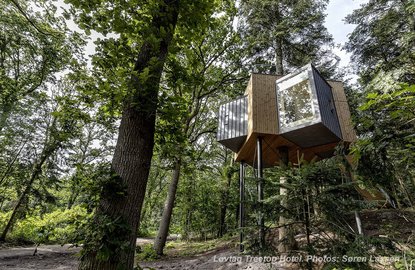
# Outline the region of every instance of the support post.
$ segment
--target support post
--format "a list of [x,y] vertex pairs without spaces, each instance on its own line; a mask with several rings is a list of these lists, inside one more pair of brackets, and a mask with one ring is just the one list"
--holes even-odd
[[243,230],[245,225],[244,222],[244,201],[245,177],[245,162],[241,161],[240,165],[239,184],[240,199],[239,208],[239,225],[240,235],[239,233],[240,242],[239,249],[240,247],[240,252],[244,252],[243,237],[244,237]]
[[[279,219],[279,242],[278,250],[280,253],[284,253],[288,251],[290,247],[290,228],[287,228],[286,225],[290,221],[283,216],[280,216]],[[280,158],[280,167],[284,169],[288,167],[289,162],[289,158],[288,147],[279,147],[278,150]],[[286,197],[288,192],[284,185],[287,181],[286,177],[283,175],[280,179],[281,188],[280,186],[281,205],[284,209],[288,208],[287,199]]]
[[262,137],[258,137],[257,140],[257,176],[258,180],[257,184],[258,196],[258,202],[260,207],[259,214],[259,219],[258,223],[259,227],[259,239],[260,249],[264,248],[265,244],[264,218],[263,211],[262,207],[264,194],[263,187],[263,169],[262,148]]
[[356,222],[357,230],[358,228],[358,233],[359,235],[363,235],[363,231],[362,226],[361,219],[359,214],[358,211],[354,211],[355,218]]

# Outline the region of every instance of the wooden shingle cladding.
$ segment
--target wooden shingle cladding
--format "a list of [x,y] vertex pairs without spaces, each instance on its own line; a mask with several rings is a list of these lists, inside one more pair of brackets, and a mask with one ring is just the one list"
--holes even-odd
[[262,74],[257,74],[250,74],[252,75],[245,93],[249,97],[248,108],[248,134],[254,133],[269,134],[278,134],[278,125],[276,92],[276,86],[275,81],[282,76]]

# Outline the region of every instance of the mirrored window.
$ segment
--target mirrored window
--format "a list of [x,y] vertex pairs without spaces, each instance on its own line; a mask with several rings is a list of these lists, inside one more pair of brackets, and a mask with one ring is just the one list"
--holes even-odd
[[314,119],[315,114],[314,110],[312,90],[311,89],[307,71],[304,71],[299,74],[277,84],[278,109],[279,115],[280,127],[294,127]]

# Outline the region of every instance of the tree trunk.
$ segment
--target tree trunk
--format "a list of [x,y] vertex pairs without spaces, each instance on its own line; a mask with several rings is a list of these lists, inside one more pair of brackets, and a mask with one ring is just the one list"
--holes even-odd
[[68,210],[72,209],[73,206],[75,202],[78,197],[79,193],[80,193],[79,188],[72,186],[71,192],[70,196],[68,200],[67,207]]
[[12,106],[11,105],[6,103],[6,104],[3,105],[2,111],[0,117],[0,135],[3,129],[6,125],[8,119],[12,110]]
[[[282,215],[280,215],[279,220],[279,240],[278,251],[281,253],[285,253],[291,250],[294,245],[295,241],[291,225],[286,225],[292,222],[289,218],[286,218]],[[280,176],[280,188],[281,206],[285,209],[289,209],[288,202],[288,190],[283,186],[287,184],[287,178],[284,176]],[[280,165],[281,169],[287,169],[289,162],[289,153],[287,147],[280,147],[278,150],[281,158]]]
[[[283,60],[283,41],[281,37],[279,36],[280,37],[275,37],[275,61],[276,71],[276,75],[284,75]],[[281,23],[280,9],[279,11],[278,2],[276,5],[276,10],[275,14],[277,22]]]
[[[219,230],[217,236],[218,237],[222,237],[226,232],[226,224],[225,224],[227,208],[227,204],[226,200],[228,199],[223,198],[222,204],[220,210]],[[222,195],[227,197],[227,194],[224,195]]]
[[168,194],[159,228],[158,234],[155,240],[154,244],[154,248],[158,255],[162,255],[164,247],[166,243],[167,238],[173,209],[175,200],[176,192],[180,176],[181,162],[180,158],[175,161],[175,166],[173,172],[172,179],[169,188]]
[[35,164],[30,178],[24,190],[20,196],[18,201],[15,206],[7,224],[6,224],[0,237],[0,241],[5,241],[8,232],[14,223],[15,221],[16,216],[19,211],[21,206],[29,193],[33,183],[41,173],[42,171],[42,167],[45,162],[52,154],[56,149],[56,146],[45,146],[44,150],[43,150],[40,158]]
[[222,237],[226,232],[226,216],[228,203],[229,193],[233,172],[233,168],[228,166],[228,170],[226,172],[226,177],[227,181],[225,189],[222,193],[221,199],[220,216],[220,222],[219,226],[218,237]]
[[[79,269],[86,270],[98,270],[133,269],[137,231],[152,159],[158,94],[161,75],[178,18],[179,0],[164,0],[159,9],[153,16],[150,28],[151,34],[146,36],[137,58],[134,69],[136,73],[131,80],[131,93],[126,99],[119,130],[118,138],[112,163],[113,180],[104,185],[99,204],[95,214],[91,230],[101,230],[101,234],[93,232],[88,235],[84,245]],[[147,76],[138,76],[143,73],[147,73]],[[122,188],[121,192],[115,190]]]
[[276,75],[284,75],[283,60],[283,54],[282,41],[281,39],[277,39],[276,41],[275,48],[275,61],[276,71]]

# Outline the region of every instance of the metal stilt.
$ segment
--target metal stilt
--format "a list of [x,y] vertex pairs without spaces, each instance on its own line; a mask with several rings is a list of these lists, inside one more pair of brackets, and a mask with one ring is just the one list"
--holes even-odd
[[245,165],[244,161],[241,161],[240,165],[239,184],[240,199],[239,208],[239,224],[240,236],[239,234],[240,242],[240,252],[244,251],[243,239],[244,235],[243,233],[244,223],[244,199],[245,179]]
[[264,222],[264,218],[262,206],[264,194],[263,187],[263,169],[262,148],[262,138],[258,136],[257,141],[257,173],[258,183],[257,181],[258,189],[258,201],[260,206],[259,219],[258,223],[259,227],[259,239],[260,249],[264,248],[265,244],[265,239]]

